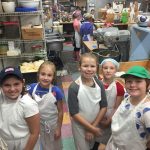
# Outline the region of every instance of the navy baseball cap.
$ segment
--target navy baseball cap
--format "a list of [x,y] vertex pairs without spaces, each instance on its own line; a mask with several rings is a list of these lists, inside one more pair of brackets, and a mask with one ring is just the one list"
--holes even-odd
[[3,79],[8,75],[13,75],[21,79],[23,79],[23,76],[19,68],[17,67],[7,67],[3,69],[2,69],[0,73],[0,81],[1,83]]

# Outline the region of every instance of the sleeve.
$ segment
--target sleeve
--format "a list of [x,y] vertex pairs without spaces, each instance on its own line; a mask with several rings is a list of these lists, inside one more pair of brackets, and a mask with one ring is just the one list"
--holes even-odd
[[116,82],[117,92],[117,96],[124,96],[124,92],[125,93],[123,85],[118,82]]
[[29,94],[32,95],[34,87],[35,87],[37,83],[33,83],[31,84],[26,86],[26,89]]
[[68,90],[68,102],[69,112],[71,116],[75,115],[75,114],[79,113],[79,108],[77,95],[78,95],[79,86],[74,82],[70,85],[70,86]]
[[38,105],[27,93],[24,97],[23,95],[22,101],[21,99],[23,109],[24,111],[24,117],[26,118],[31,117],[39,113]]
[[97,80],[99,79],[95,77],[95,80],[100,87],[101,89],[101,95],[100,108],[107,107],[107,100],[105,90],[103,85],[101,81],[99,80]]
[[56,98],[57,101],[62,100],[64,97],[64,95],[62,91],[59,87],[55,86],[53,86],[52,91],[52,92]]

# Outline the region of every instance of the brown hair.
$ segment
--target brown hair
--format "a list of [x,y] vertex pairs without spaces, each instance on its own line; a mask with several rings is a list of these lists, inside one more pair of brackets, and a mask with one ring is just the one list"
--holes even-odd
[[45,67],[51,67],[52,70],[54,74],[53,79],[53,84],[56,80],[56,67],[54,63],[50,61],[44,61],[40,66],[37,73],[37,81],[39,77],[39,74],[42,68]]

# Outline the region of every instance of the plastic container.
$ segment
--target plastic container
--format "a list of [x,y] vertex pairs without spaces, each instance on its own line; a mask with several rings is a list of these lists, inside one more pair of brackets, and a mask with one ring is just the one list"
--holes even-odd
[[15,11],[15,4],[16,6],[15,2],[11,1],[12,2],[2,2],[2,5],[4,12],[10,13]]
[[4,37],[10,39],[15,39],[20,38],[19,29],[19,23],[17,22],[3,22],[4,28]]

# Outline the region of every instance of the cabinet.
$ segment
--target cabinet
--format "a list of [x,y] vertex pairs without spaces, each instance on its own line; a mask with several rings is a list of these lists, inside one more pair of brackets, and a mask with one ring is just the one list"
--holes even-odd
[[[21,62],[27,61],[31,61],[39,59],[46,59],[47,56],[46,51],[45,33],[44,24],[43,10],[41,1],[39,1],[39,6],[36,11],[20,11],[9,13],[4,12],[0,12],[0,56],[1,64],[0,68],[2,68],[8,66],[16,66],[20,65]],[[19,9],[19,3],[17,0],[16,5]]]

